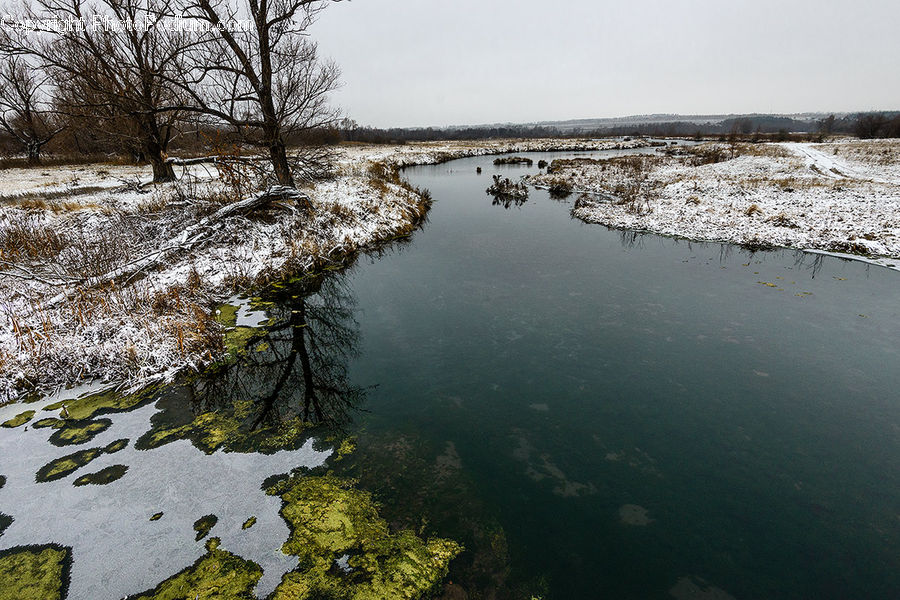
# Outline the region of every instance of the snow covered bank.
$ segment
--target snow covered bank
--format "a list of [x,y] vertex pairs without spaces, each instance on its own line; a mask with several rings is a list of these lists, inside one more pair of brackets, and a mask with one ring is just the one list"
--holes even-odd
[[[260,209],[213,219],[238,198],[252,194],[222,180],[214,167],[197,165],[178,183],[139,189],[139,178],[148,179],[147,169],[106,164],[0,170],[0,405],[30,391],[97,379],[135,384],[173,375],[183,368],[200,368],[224,354],[223,328],[214,318],[215,306],[235,294],[285,276],[341,264],[350,255],[385,240],[410,233],[425,215],[430,202],[427,193],[410,187],[391,166],[395,162],[391,148],[352,148],[338,153],[335,177],[304,187],[310,206],[289,197]],[[121,273],[102,285],[97,282]]]
[[579,159],[555,162],[550,172],[529,178],[532,184],[546,186],[563,180],[578,192],[586,192],[576,203],[572,214],[586,221],[618,228],[633,229],[700,240],[721,241],[760,247],[769,245],[860,254],[878,257],[900,258],[900,141],[857,141],[853,140],[826,144],[705,144],[689,148],[673,147],[655,156],[623,157],[601,160]]
[[401,168],[408,166],[437,164],[461,158],[499,154],[528,152],[589,151],[645,148],[654,144],[644,139],[630,139],[626,141],[621,139],[542,139],[516,140],[456,141],[413,143],[396,146],[372,145],[361,144],[345,147],[344,154],[347,158],[362,156],[374,161],[382,161]]

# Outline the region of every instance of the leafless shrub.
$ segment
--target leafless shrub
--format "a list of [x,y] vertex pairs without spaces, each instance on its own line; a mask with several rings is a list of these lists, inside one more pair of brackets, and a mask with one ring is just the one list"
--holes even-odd
[[617,204],[625,206],[628,211],[637,214],[645,214],[651,211],[652,200],[656,197],[653,184],[649,178],[649,173],[658,160],[654,157],[644,156],[628,156],[609,160],[609,165],[619,172],[620,178],[611,192],[617,197]]
[[493,205],[502,205],[508,209],[514,204],[520,207],[528,198],[528,188],[523,182],[514,182],[508,178],[503,178],[499,175],[494,175],[492,185],[486,189],[486,193],[494,197]]
[[548,191],[551,197],[557,199],[562,199],[571,195],[573,188],[572,184],[568,181],[562,178],[554,178],[548,182]]

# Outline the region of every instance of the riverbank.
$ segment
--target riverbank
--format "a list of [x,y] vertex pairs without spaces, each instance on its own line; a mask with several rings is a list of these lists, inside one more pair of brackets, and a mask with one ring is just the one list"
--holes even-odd
[[573,215],[587,222],[697,240],[726,242],[759,248],[774,246],[854,254],[891,259],[900,259],[900,142],[883,140],[855,140],[830,143],[735,144],[709,143],[691,147],[672,146],[653,156],[623,157],[601,160],[579,159],[555,162],[549,172],[528,178],[531,184],[547,187],[558,184],[583,194],[575,204]]
[[410,187],[398,174],[402,166],[435,164],[463,157],[521,151],[584,150],[643,147],[650,144],[642,140],[501,140],[481,142],[445,142],[396,145],[347,145],[334,148],[332,176],[301,188],[303,197],[277,199],[262,208],[220,216],[236,200],[254,193],[237,171],[202,164],[179,168],[179,182],[154,186],[140,185],[149,176],[145,167],[102,164],[7,169],[0,171],[0,397],[6,403],[31,392],[93,380],[114,381],[133,386],[169,378],[182,369],[199,369],[225,355],[224,328],[214,317],[216,304],[277,279],[341,265],[357,253],[388,240],[411,233],[428,212],[428,192]]

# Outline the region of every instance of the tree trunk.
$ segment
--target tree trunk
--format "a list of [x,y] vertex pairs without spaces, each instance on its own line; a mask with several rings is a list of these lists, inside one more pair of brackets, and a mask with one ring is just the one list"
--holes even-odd
[[145,155],[151,164],[153,171],[153,183],[158,183],[176,181],[173,165],[167,162],[165,154],[166,145],[161,136],[155,116],[149,115],[138,119],[142,136]]
[[149,144],[147,154],[153,170],[153,183],[158,183],[176,181],[173,165],[167,162],[161,150],[157,145],[155,153],[151,148],[153,144]]
[[270,146],[270,157],[277,180],[279,185],[290,187],[296,187],[294,181],[289,162],[288,162],[285,145],[281,140],[276,140]]
[[40,144],[34,142],[30,142],[27,147],[28,163],[32,165],[36,165],[40,163]]
[[[303,421],[309,421],[311,406],[314,411],[317,422],[324,422],[324,415],[316,394],[314,376],[309,353],[306,344],[306,334],[308,330],[305,302],[301,299],[299,311],[292,311],[292,324],[296,323],[294,331],[294,347],[297,351],[300,360],[304,383],[304,396]],[[293,318],[294,313],[298,315],[297,320]]]

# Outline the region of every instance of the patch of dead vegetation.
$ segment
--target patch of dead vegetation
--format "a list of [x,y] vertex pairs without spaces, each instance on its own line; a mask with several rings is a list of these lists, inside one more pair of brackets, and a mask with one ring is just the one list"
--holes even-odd
[[864,141],[854,140],[848,140],[822,144],[818,146],[824,153],[865,165],[874,165],[896,167],[900,166],[900,140],[889,139],[891,140],[868,140]]

